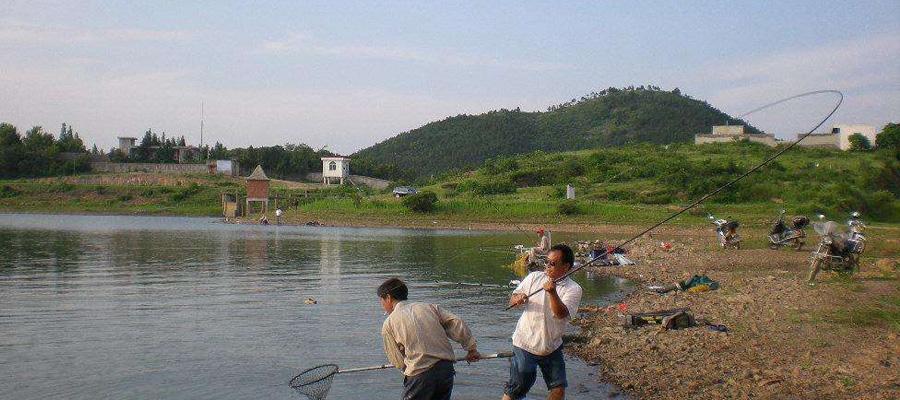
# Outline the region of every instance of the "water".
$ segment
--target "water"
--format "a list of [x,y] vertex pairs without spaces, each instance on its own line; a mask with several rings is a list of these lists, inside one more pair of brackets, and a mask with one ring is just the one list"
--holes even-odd
[[[438,303],[467,320],[484,353],[508,349],[518,313],[503,311],[509,290],[435,283],[434,280],[506,283],[515,276],[501,265],[511,262],[512,254],[459,249],[524,242],[528,238],[519,233],[228,225],[213,219],[105,216],[60,216],[0,214],[0,377],[0,398],[37,399],[153,398],[190,399],[301,398],[286,384],[300,369],[328,362],[347,368],[386,363],[381,347],[380,329],[384,316],[373,290],[386,278],[396,276],[408,281],[411,299]],[[458,365],[454,399],[499,398],[508,373],[505,359]],[[336,377],[329,399],[387,399],[399,397],[402,376],[394,369]],[[598,383],[592,368],[569,356],[569,399],[595,399],[610,388]],[[626,288],[626,282],[578,276],[585,290],[584,304],[603,302],[610,294]],[[546,392],[539,377],[531,398],[541,398]],[[314,298],[319,304],[305,305],[306,298]]]

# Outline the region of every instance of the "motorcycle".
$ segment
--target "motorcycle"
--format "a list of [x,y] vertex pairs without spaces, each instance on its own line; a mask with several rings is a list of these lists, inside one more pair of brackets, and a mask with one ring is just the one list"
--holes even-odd
[[740,249],[742,239],[738,233],[737,235],[737,229],[740,224],[736,221],[729,221],[725,219],[716,219],[711,213],[708,218],[716,227],[716,231],[719,243],[723,248],[731,247],[735,249]]
[[797,216],[792,219],[790,227],[785,223],[785,210],[781,210],[778,220],[773,225],[768,238],[770,242],[769,248],[776,250],[783,246],[790,246],[799,252],[805,244],[804,238],[807,237],[804,229],[810,222],[808,218],[804,216]]
[[[817,250],[812,253],[809,271],[808,283],[812,284],[819,271],[828,270],[846,274],[852,274],[859,271],[859,259],[865,248],[866,237],[863,232],[865,225],[859,218],[859,213],[853,212],[847,224],[850,232],[843,232],[841,226],[833,221],[813,223],[814,229],[821,237]],[[819,218],[824,220],[824,215]]]

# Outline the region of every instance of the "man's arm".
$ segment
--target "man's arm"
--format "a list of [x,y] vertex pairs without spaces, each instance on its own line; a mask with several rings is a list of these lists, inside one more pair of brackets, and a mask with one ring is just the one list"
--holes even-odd
[[436,305],[433,306],[438,315],[445,332],[450,339],[462,345],[464,349],[468,352],[467,356],[467,360],[471,362],[481,358],[477,350],[477,342],[472,335],[470,330],[465,322],[453,313],[447,311]]
[[391,333],[388,323],[385,321],[382,330],[382,335],[385,355],[390,363],[402,371],[406,368],[404,360],[404,355],[398,344]]
[[512,307],[527,303],[527,293],[536,272],[532,272],[527,275],[519,284],[513,292],[509,300],[508,306]]
[[553,279],[548,278],[547,282],[543,286],[547,294],[547,298],[549,299],[549,303],[550,309],[555,318],[562,319],[569,317],[570,313],[566,305],[559,296],[556,290],[556,285]]

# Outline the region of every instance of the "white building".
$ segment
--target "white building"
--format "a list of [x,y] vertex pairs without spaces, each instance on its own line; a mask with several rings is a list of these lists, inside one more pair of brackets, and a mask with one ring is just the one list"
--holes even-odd
[[[842,150],[850,150],[850,145],[849,138],[854,134],[860,134],[868,139],[871,145],[875,144],[877,132],[874,126],[862,124],[835,124],[829,133],[816,133],[812,134],[799,143],[801,146],[812,147],[825,147],[838,148]],[[797,134],[798,138],[804,134]]]
[[322,157],[323,169],[322,175],[323,183],[327,185],[336,182],[343,184],[345,179],[350,175],[349,168],[350,162],[350,158],[340,157]]

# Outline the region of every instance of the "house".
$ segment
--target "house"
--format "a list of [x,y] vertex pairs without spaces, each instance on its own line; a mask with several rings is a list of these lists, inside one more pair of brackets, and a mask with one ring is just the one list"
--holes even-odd
[[[801,146],[810,147],[816,147],[835,148],[843,150],[849,150],[850,146],[849,137],[858,133],[867,138],[871,145],[875,143],[877,132],[874,126],[862,124],[837,124],[832,126],[831,132],[825,133],[812,133],[799,143]],[[798,139],[805,134],[801,133],[797,135]]]
[[131,153],[132,149],[136,147],[136,143],[137,137],[118,137],[118,151],[123,155],[128,157]]
[[264,214],[268,211],[269,197],[269,189],[270,181],[259,164],[246,179],[246,189],[247,193],[245,213],[252,212],[251,203],[258,203],[262,206],[261,213]]
[[779,144],[780,140],[776,139],[774,135],[770,134],[761,134],[745,133],[745,125],[725,125],[721,126],[713,126],[711,134],[699,134],[695,135],[695,144],[701,144],[723,142],[731,142],[743,140],[760,143],[773,147]]
[[322,174],[323,184],[328,185],[337,182],[342,185],[344,184],[344,180],[348,178],[350,174],[349,170],[350,158],[342,157],[322,157],[323,170]]

